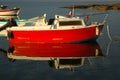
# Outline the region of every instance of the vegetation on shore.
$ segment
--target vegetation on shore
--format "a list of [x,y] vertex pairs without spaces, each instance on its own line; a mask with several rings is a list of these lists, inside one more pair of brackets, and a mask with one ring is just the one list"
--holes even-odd
[[99,10],[120,10],[120,3],[115,3],[117,4],[95,4],[81,5],[76,5],[72,6],[74,5],[63,7],[61,8],[73,8],[74,6],[74,8],[87,9],[87,8]]

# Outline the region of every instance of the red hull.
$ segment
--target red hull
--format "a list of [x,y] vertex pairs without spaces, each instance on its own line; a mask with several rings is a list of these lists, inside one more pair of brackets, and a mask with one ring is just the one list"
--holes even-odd
[[11,55],[17,56],[21,56],[34,57],[91,57],[98,56],[102,56],[102,52],[100,46],[97,44],[10,44],[11,47],[10,48],[8,52],[12,54]]
[[[11,33],[8,35],[9,41],[10,42],[33,42],[48,43],[63,43],[78,42],[85,41],[94,39],[95,40],[96,40],[102,31],[103,25],[99,25],[98,28],[96,28],[96,26],[77,29],[60,30],[8,30],[8,33]],[[95,29],[99,29],[97,30]],[[97,31],[99,32],[96,32]]]

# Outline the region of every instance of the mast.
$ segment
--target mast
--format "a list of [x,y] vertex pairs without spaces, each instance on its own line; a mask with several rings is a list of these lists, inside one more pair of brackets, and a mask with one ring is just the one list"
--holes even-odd
[[71,12],[72,10],[72,17],[74,17],[74,4],[73,4],[72,8]]

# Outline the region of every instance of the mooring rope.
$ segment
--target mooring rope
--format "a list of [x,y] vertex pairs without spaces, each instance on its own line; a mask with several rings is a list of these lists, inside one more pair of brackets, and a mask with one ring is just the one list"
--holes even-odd
[[105,18],[104,16],[103,24],[107,25],[106,26],[107,33],[110,40],[112,41],[112,38],[110,34],[109,26],[107,22],[107,18],[109,14],[106,14]]
[[110,40],[112,41],[112,38],[110,34],[109,25],[107,23],[106,27],[107,29],[107,33]]

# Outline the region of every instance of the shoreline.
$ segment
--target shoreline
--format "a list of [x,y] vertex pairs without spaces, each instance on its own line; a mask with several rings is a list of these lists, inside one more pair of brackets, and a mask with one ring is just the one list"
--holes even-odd
[[92,9],[101,10],[120,10],[120,3],[115,3],[117,4],[94,4],[80,5],[72,5],[64,7],[60,7],[63,8],[69,8],[70,9],[74,7],[75,8],[84,9],[88,9],[88,8]]

